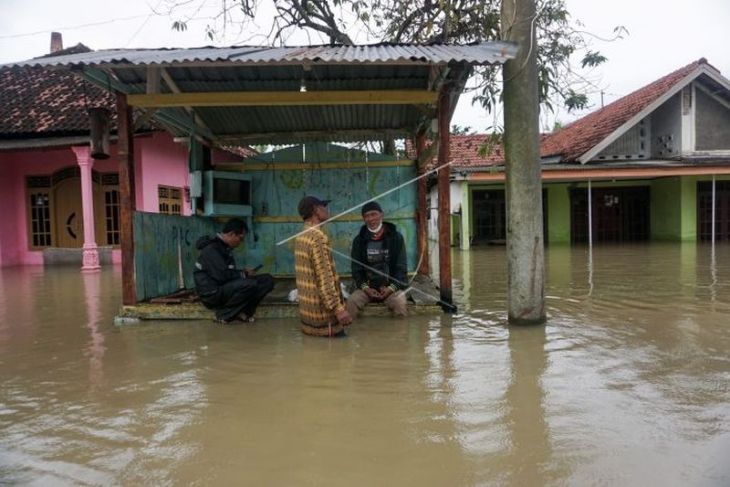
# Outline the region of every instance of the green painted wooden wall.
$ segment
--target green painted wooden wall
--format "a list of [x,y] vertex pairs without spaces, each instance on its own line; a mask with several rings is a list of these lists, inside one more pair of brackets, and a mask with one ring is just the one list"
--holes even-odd
[[[274,156],[263,154],[250,161],[258,164],[255,170],[246,170],[245,161],[237,168],[252,176],[253,220],[249,237],[236,256],[239,266],[265,265],[260,272],[270,273],[276,276],[294,276],[293,240],[279,246],[275,244],[302,230],[302,221],[297,212],[298,201],[306,194],[316,194],[332,201],[329,206],[332,217],[416,177],[416,166],[397,164],[394,160],[392,166],[367,167],[363,159],[355,160],[356,153],[350,153],[348,161],[344,148],[318,146],[316,150],[308,146],[307,161],[319,152],[321,158],[338,163],[308,162],[304,168],[287,169],[277,168],[276,162],[296,162],[303,152],[299,146],[276,152]],[[192,288],[192,266],[198,254],[193,245],[200,236],[217,232],[225,219],[171,216],[137,212],[135,216],[135,257],[138,301],[178,291],[178,240],[181,248],[185,288]],[[414,271],[417,263],[415,214],[416,206],[416,188],[414,182],[377,200],[384,209],[385,219],[395,224],[405,237],[409,271]],[[335,251],[349,256],[352,240],[362,225],[360,208],[356,208],[339,219],[324,226],[330,237]],[[337,269],[341,275],[350,274],[350,261],[335,254]],[[342,162],[354,162],[357,167],[343,167]],[[367,161],[376,161],[377,155],[368,154]],[[380,160],[386,162],[394,157],[381,155]],[[267,165],[262,169],[260,164],[267,161]]]
[[137,300],[141,301],[154,297],[166,295],[176,291],[180,288],[179,267],[181,263],[183,274],[183,287],[193,288],[193,268],[197,255],[195,244],[200,235],[214,234],[218,225],[213,219],[202,217],[188,217],[139,212],[134,214],[135,265]]

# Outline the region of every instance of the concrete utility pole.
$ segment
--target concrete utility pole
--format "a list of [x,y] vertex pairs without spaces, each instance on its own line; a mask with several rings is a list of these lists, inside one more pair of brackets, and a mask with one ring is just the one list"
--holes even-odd
[[503,71],[505,169],[506,173],[507,239],[508,279],[508,319],[510,324],[539,324],[545,322],[544,285],[544,253],[541,173],[539,153],[539,110],[536,54],[537,44],[535,29],[536,8],[534,0],[503,0],[501,9],[502,35],[504,40],[518,42],[520,47],[516,58],[505,63]]

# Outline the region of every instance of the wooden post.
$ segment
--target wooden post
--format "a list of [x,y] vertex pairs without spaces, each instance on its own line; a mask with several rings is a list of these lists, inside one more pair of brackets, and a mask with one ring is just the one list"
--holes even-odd
[[536,31],[534,20],[536,16],[535,0],[513,0],[501,4],[502,34],[504,40],[517,42],[520,47],[516,58],[506,62],[503,69],[504,138],[507,220],[508,319],[511,324],[538,324],[546,321],[544,293],[544,259],[541,173],[539,147],[539,111]]
[[135,197],[134,172],[134,149],[132,128],[133,116],[132,108],[128,105],[126,95],[121,93],[117,93],[116,105],[117,109],[118,139],[119,182],[120,192],[120,231],[122,262],[122,301],[124,305],[132,305],[136,303],[136,285],[135,278],[133,216],[136,208]]
[[428,223],[427,178],[422,176],[426,171],[427,161],[423,160],[424,152],[426,141],[424,132],[419,132],[416,136],[415,143],[417,162],[417,174],[419,178],[417,181],[417,203],[416,218],[417,240],[417,252],[418,250],[417,262],[421,262],[417,272],[419,275],[428,276],[430,273],[430,268],[428,244]]
[[450,184],[449,180],[450,172],[448,164],[450,155],[450,135],[449,131],[450,97],[448,91],[444,90],[441,95],[439,102],[438,117],[438,131],[439,141],[438,164],[438,204],[439,261],[440,293],[441,301],[449,305],[453,304],[452,291],[452,280],[450,250]]

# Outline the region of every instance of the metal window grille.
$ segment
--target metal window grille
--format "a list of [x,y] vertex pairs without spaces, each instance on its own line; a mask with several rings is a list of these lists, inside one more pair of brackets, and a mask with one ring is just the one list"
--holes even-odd
[[31,237],[33,247],[47,247],[52,245],[51,223],[50,214],[49,194],[46,192],[32,192],[30,196]]
[[107,245],[120,245],[120,216],[119,193],[118,189],[111,189],[104,192],[105,200],[105,213],[106,235],[106,241]]

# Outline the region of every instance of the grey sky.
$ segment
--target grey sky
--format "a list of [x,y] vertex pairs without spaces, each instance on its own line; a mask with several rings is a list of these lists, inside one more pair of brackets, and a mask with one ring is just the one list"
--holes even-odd
[[[623,25],[630,32],[623,39],[610,43],[594,40],[594,47],[608,57],[609,61],[589,73],[587,77],[596,86],[590,100],[594,110],[600,106],[600,91],[604,91],[604,100],[606,104],[692,61],[705,57],[726,76],[730,76],[730,57],[726,48],[730,45],[730,0],[566,0],[569,10],[575,19],[581,20],[587,31],[602,37],[611,37],[613,27]],[[203,35],[212,10],[204,8],[195,15],[199,19],[190,22],[189,30],[183,33],[170,31],[170,17],[150,14],[152,7],[163,8],[167,0],[126,0],[122,2],[91,0],[69,0],[63,3],[56,0],[2,0],[3,14],[0,18],[0,63],[27,59],[48,53],[51,29],[62,32],[65,47],[81,42],[94,49],[129,47],[188,47],[212,44]],[[495,124],[500,115],[488,115],[480,108],[470,106],[468,99],[463,96],[453,122],[482,131]],[[556,119],[564,123],[575,119],[578,114],[569,114],[559,108],[554,114],[545,114],[540,118],[544,128],[550,127]],[[227,37],[216,44],[221,45],[261,43],[256,38],[229,31]],[[308,38],[296,36],[290,43],[308,43]],[[310,41],[317,44],[323,40],[314,38]]]

